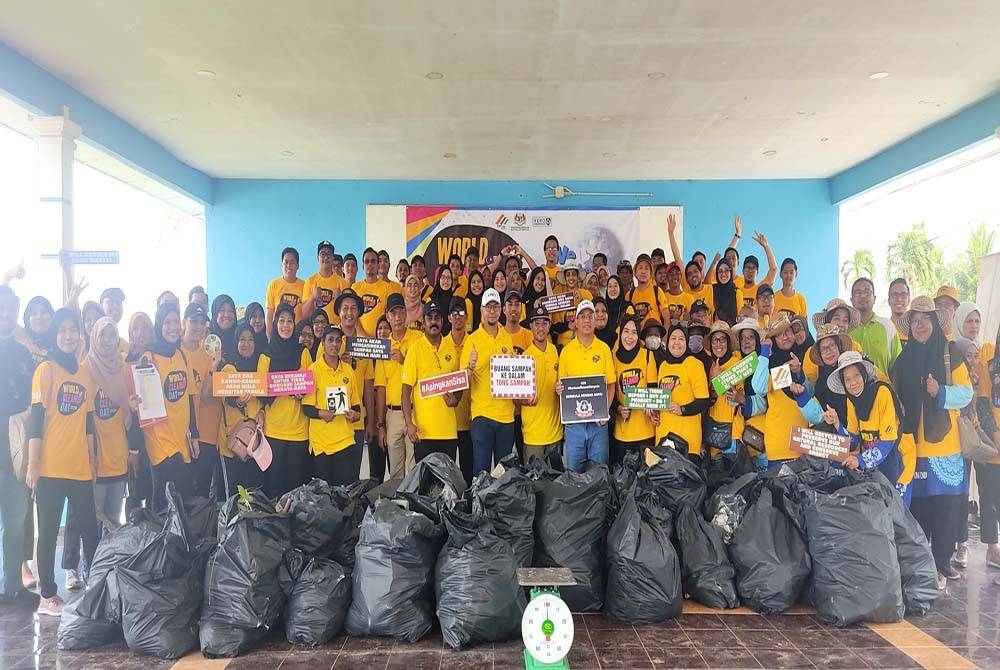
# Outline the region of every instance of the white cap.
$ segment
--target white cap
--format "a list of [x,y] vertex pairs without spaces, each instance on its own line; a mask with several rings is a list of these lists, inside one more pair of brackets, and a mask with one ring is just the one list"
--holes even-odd
[[588,309],[592,311],[596,311],[593,302],[589,300],[582,300],[578,305],[576,309],[576,315],[579,316],[581,312]]
[[483,295],[482,304],[484,306],[494,302],[498,304],[502,302],[499,294],[497,290],[490,288],[485,291]]

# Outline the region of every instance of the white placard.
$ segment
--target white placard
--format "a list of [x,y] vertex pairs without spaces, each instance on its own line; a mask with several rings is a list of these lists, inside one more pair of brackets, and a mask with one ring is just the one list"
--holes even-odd
[[779,390],[789,388],[792,384],[792,375],[789,364],[784,364],[770,370],[770,374],[772,383],[772,388],[775,390]]
[[490,371],[491,391],[493,398],[508,399],[529,399],[534,397],[536,385],[535,368],[535,360],[532,356],[516,355],[495,355],[490,358]]
[[132,366],[133,382],[136,394],[140,399],[138,410],[139,423],[142,427],[163,421],[167,418],[162,382],[158,370],[153,366],[144,367]]
[[348,389],[346,386],[331,386],[326,388],[326,393],[327,409],[335,414],[340,415],[346,414],[350,409]]

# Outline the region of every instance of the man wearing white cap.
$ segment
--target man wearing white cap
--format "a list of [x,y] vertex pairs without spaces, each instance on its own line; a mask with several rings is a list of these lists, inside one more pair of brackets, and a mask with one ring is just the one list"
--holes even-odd
[[490,374],[490,358],[494,355],[512,355],[514,351],[511,337],[499,324],[501,301],[499,293],[493,288],[484,291],[482,302],[480,327],[468,336],[462,349],[460,367],[469,370],[471,405],[471,420],[470,429],[473,446],[473,473],[491,469],[494,461],[498,461],[512,451],[514,438],[514,405],[512,400],[492,397]]
[[[556,386],[557,393],[561,394],[564,388],[561,379],[570,377],[602,375],[607,383],[608,403],[609,408],[615,396],[616,372],[609,347],[595,335],[595,308],[591,300],[582,300],[576,308],[576,337],[564,347],[559,357],[559,369],[560,381]],[[564,427],[564,443],[567,466],[571,471],[579,471],[584,461],[589,460],[604,464],[608,463],[609,442],[607,420],[569,424]]]

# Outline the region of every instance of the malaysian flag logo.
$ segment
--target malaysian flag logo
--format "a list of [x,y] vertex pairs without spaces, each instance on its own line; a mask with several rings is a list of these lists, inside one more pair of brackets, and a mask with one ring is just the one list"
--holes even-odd
[[495,221],[495,225],[499,228],[503,228],[509,221],[508,217],[502,213]]

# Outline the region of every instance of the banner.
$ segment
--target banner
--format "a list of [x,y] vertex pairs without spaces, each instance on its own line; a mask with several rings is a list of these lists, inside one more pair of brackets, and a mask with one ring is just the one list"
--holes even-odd
[[585,271],[591,271],[594,253],[603,252],[608,258],[608,267],[612,273],[621,259],[633,260],[640,251],[640,217],[638,208],[615,209],[461,209],[444,206],[407,206],[406,211],[406,253],[409,260],[417,253],[424,257],[428,275],[432,277],[436,266],[446,264],[451,253],[463,257],[470,247],[477,246],[482,263],[509,245],[518,244],[540,265],[544,264],[543,242],[548,235],[555,235],[560,243],[559,264],[574,258]]

